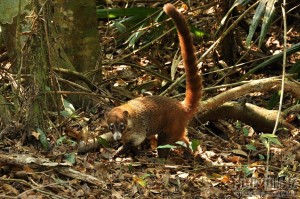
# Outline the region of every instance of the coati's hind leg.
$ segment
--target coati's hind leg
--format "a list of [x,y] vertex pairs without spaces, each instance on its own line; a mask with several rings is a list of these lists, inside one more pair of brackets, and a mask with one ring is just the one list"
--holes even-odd
[[[189,149],[189,140],[186,136],[186,129],[184,128],[182,129],[178,129],[176,130],[171,133],[167,132],[158,134],[157,143],[158,146],[162,146],[168,144],[175,144],[175,142],[180,141],[184,141]],[[168,154],[169,156],[170,149],[166,148],[162,149],[161,147],[159,150],[158,148],[158,156],[162,158],[167,158]],[[172,137],[171,137],[167,135],[172,135]]]
[[[170,144],[169,138],[165,135],[169,135],[166,133],[160,133],[159,135],[158,133],[157,142],[157,146],[162,146],[168,144]],[[158,154],[158,156],[161,158],[167,158],[169,154],[170,150],[171,149],[165,148],[159,148],[158,150],[157,148]]]

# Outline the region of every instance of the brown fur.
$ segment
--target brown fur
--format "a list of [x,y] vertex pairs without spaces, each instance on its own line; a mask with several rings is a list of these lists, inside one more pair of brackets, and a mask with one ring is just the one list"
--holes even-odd
[[[158,135],[158,146],[168,144],[172,144],[178,141],[183,141],[188,144],[189,140],[186,136],[186,127],[189,121],[198,110],[198,104],[201,97],[202,89],[201,77],[198,75],[197,61],[191,35],[186,21],[182,14],[178,12],[172,4],[166,4],[164,7],[164,11],[172,18],[177,28],[181,48],[181,52],[186,73],[186,95],[184,101],[182,102],[166,97],[158,96],[140,97],[132,100],[124,104],[114,108],[107,114],[107,122],[111,131],[112,131],[116,140],[120,140],[123,144],[123,150],[130,150],[135,151],[137,146],[138,146],[144,141],[146,137],[150,137],[156,134]],[[159,149],[157,154],[161,157],[167,157],[168,153],[168,149]]]

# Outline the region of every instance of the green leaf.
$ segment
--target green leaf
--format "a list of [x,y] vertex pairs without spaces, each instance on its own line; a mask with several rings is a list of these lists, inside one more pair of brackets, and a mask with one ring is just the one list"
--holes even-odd
[[75,164],[76,162],[76,157],[75,153],[66,153],[64,156],[66,161],[70,162],[71,164]]
[[186,148],[190,146],[186,146],[188,145],[184,142],[182,141],[178,141],[175,143],[181,146],[186,147]]
[[37,132],[39,135],[39,139],[42,146],[45,151],[49,151],[49,143],[47,139],[47,137],[43,130],[39,128],[37,128]]
[[75,109],[73,105],[68,101],[64,99],[63,98],[63,102],[64,108],[70,110],[71,112],[75,112]]
[[100,137],[97,138],[98,143],[99,143],[104,147],[108,147],[109,146],[109,142],[105,139]]
[[145,179],[141,178],[135,176],[134,179],[134,181],[140,185],[140,186],[145,187],[146,187],[147,183],[147,181]]
[[151,176],[152,176],[152,174],[148,174],[146,173],[140,177],[142,178],[140,179],[145,179]]
[[276,145],[282,145],[280,141],[279,142],[278,138],[270,138],[269,140],[270,142],[275,144]]
[[260,22],[262,16],[265,10],[266,6],[265,6],[268,1],[269,0],[261,0],[256,10],[251,23],[248,35],[246,41],[246,45],[249,46],[250,46],[250,44],[254,34],[257,27]]
[[64,136],[60,137],[58,140],[57,138],[56,145],[59,145],[57,146],[61,145],[66,142],[67,138],[67,136]]
[[299,75],[296,77],[300,78],[300,61],[298,61],[294,64],[293,64],[289,71],[289,73],[293,73],[291,74],[296,73]]
[[[263,69],[263,68],[272,64],[278,61],[282,60],[283,54],[284,53],[280,53],[275,55],[274,55],[267,60],[261,63],[254,68],[250,70],[245,74],[241,77],[241,81],[242,80],[246,79],[249,75],[254,73],[258,70]],[[300,51],[300,43],[298,43],[294,45],[287,49],[287,56],[288,56],[296,52]]]
[[280,98],[280,94],[281,93],[277,92],[276,93],[275,92],[269,100],[268,99],[267,109],[271,110],[272,109],[279,103]]
[[200,140],[194,139],[193,139],[191,143],[191,147],[193,151],[194,152],[195,152],[200,144]]
[[246,147],[248,150],[253,151],[257,151],[256,147],[255,146],[251,144],[247,144]]
[[253,174],[253,171],[250,170],[248,166],[244,165],[242,169],[246,177]]
[[237,121],[235,125],[235,126],[237,129],[241,129],[242,127],[241,122],[239,121]]
[[115,23],[114,21],[114,25],[118,30],[119,32],[124,33],[126,30],[125,24],[124,26],[122,23],[116,21]]
[[260,154],[258,154],[260,160],[265,160],[265,159],[264,155]]
[[278,139],[278,137],[276,135],[272,134],[262,134],[261,136],[260,134],[260,139],[264,142],[265,140],[269,141],[269,142],[274,144],[277,145],[282,145]]
[[201,38],[205,36],[207,34],[202,30],[200,30],[200,29],[193,26],[191,26],[190,29],[191,32],[197,37]]
[[[137,44],[137,40],[145,33],[146,33],[146,31],[142,31],[138,30],[137,32],[133,33],[125,43],[128,43],[128,47],[133,47],[134,49],[136,42]],[[145,24],[145,23],[141,26],[141,30],[142,28]]]
[[168,144],[164,145],[163,145],[156,147],[159,149],[171,149],[178,148],[176,146]]
[[61,115],[65,117],[77,117],[74,106],[68,101],[64,99],[63,98],[63,102],[64,110],[60,112],[60,116]]
[[264,138],[268,139],[273,138],[277,138],[277,135],[271,134],[262,134],[261,133],[260,138]]
[[249,130],[248,129],[243,127],[242,129],[243,133],[247,138],[249,134]]
[[261,45],[265,38],[267,32],[271,24],[274,15],[275,7],[275,3],[278,1],[276,0],[268,0],[267,3],[263,19],[261,31],[259,39],[259,42],[258,47],[260,48]]

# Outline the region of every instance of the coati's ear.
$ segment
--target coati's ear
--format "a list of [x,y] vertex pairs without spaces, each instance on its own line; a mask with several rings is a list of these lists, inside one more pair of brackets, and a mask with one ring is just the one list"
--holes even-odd
[[125,111],[124,110],[123,115],[125,118],[129,117],[129,112],[128,111]]
[[108,118],[108,115],[111,110],[110,108],[110,110],[106,110],[106,113],[105,111],[104,116],[105,120],[109,119]]

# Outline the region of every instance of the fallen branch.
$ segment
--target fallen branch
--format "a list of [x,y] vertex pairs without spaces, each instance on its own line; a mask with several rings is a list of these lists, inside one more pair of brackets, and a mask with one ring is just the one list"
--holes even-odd
[[[240,97],[250,93],[257,92],[264,92],[274,90],[279,91],[281,87],[281,80],[276,78],[277,79],[271,78],[265,78],[267,79],[255,80],[251,81],[248,83],[228,90],[220,94],[205,101],[200,102],[200,106],[199,110],[201,110],[201,115],[203,111],[204,112],[216,109],[220,106],[226,102],[234,100]],[[300,99],[300,84],[293,82],[289,81],[285,81],[285,92],[289,92],[295,97],[299,99]]]
[[25,164],[32,168],[36,168],[38,167],[43,168],[47,167],[54,168],[54,170],[63,175],[86,182],[96,185],[104,189],[106,188],[106,184],[102,181],[99,180],[99,179],[87,174],[82,173],[72,169],[72,168],[68,167],[73,165],[72,164],[67,162],[65,163],[52,162],[51,160],[47,158],[43,158],[39,157],[40,158],[33,157],[27,154],[22,154],[0,153],[0,162],[2,165],[5,164],[12,166],[17,166],[22,168]]
[[[198,115],[198,119],[202,122],[210,121],[220,119],[234,119],[239,120],[247,124],[252,126],[256,131],[260,132],[271,133],[275,123],[277,115],[278,110],[268,110],[258,106],[249,103],[243,104],[236,102],[227,102],[222,105],[209,111],[203,112]],[[279,129],[286,128],[284,129],[292,130],[296,129],[294,126],[286,122],[282,114],[279,120]]]
[[[101,145],[101,143],[96,140],[92,139],[93,140],[89,140],[88,143],[80,142],[78,149],[78,153],[79,153],[83,154],[87,152],[92,151],[99,149],[99,148]],[[101,135],[96,139],[103,139],[110,143],[111,142],[113,142],[113,136],[111,132],[108,133],[106,133]]]
[[93,184],[105,189],[106,188],[107,188],[106,184],[102,181],[101,181],[97,178],[90,175],[86,174],[83,173],[72,169],[73,168],[67,167],[58,167],[54,170],[61,174],[67,176],[71,178],[80,180],[84,182],[89,182],[87,183]]
[[[244,104],[240,104],[236,102],[229,102],[245,95],[255,92],[265,92],[273,90],[279,91],[281,87],[281,80],[277,78],[265,78],[267,79],[255,80],[251,81],[248,83],[228,90],[220,94],[205,101],[200,102],[200,111],[198,115],[201,122],[205,122],[210,120],[225,119],[236,119],[244,122],[250,125],[258,131],[263,132],[267,132],[271,133],[275,123],[276,119],[276,115],[278,111],[274,110],[268,110],[248,103]],[[285,91],[291,93],[295,97],[300,99],[300,84],[295,82],[285,81]],[[297,128],[286,122],[282,114],[279,120],[279,128],[286,128],[289,130],[293,130]]]
[[54,162],[47,158],[43,158],[39,157],[40,158],[33,157],[26,154],[22,154],[4,153],[0,153],[0,163],[19,166],[19,167],[23,167],[24,165],[28,165],[31,167],[40,166],[47,167],[66,166],[72,166],[72,164],[67,162],[62,163]]

